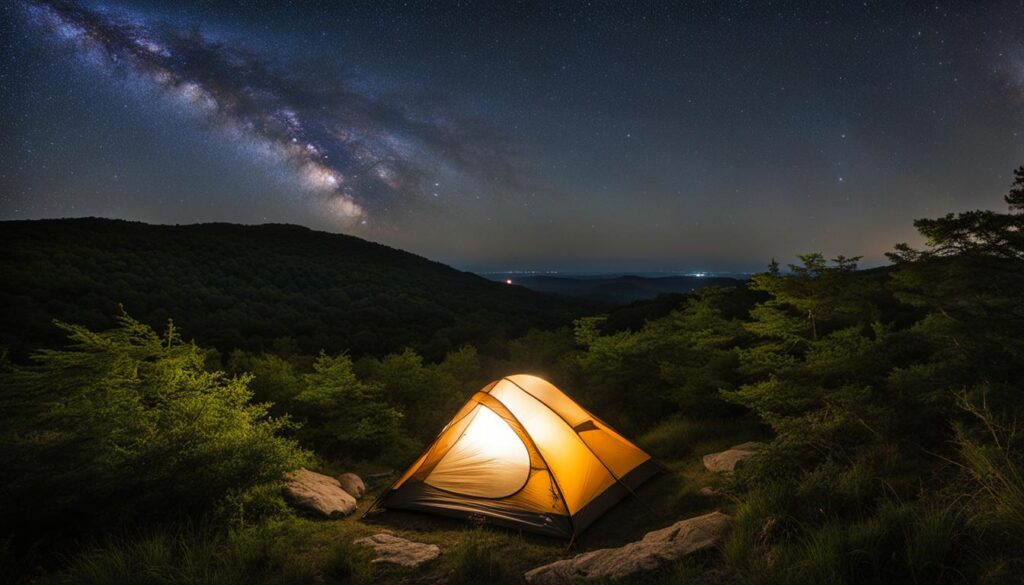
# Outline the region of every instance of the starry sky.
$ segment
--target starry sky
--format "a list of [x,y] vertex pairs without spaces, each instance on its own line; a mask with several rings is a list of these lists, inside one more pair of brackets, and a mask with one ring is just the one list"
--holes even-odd
[[471,270],[649,271],[760,270],[772,256],[786,261],[805,251],[864,256],[866,265],[878,264],[896,241],[916,241],[911,220],[974,208],[1000,208],[1014,168],[1024,162],[1024,2],[981,2],[443,2],[139,2],[12,0],[0,8],[0,219],[101,216],[161,223],[294,223],[363,237]]

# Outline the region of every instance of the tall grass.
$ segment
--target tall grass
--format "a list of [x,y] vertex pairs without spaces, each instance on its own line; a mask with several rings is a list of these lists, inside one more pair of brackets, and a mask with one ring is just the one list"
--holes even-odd
[[938,495],[925,496],[909,501],[901,501],[882,490],[871,466],[862,462],[847,466],[825,465],[797,480],[761,483],[747,493],[736,513],[737,526],[723,546],[723,558],[738,583],[750,585],[802,583],[844,584],[865,583],[968,583],[964,575],[953,568],[964,565],[964,548],[970,544],[963,516],[955,502],[946,504]]
[[758,435],[758,428],[755,424],[745,420],[729,419],[703,419],[678,417],[666,420],[656,425],[638,438],[637,444],[659,459],[666,460],[683,458],[705,449],[699,448],[711,445],[716,448],[729,446],[721,443],[721,437],[727,437],[735,443],[755,439]]
[[976,538],[983,543],[978,554],[979,582],[992,583],[1012,582],[1024,572],[1024,473],[1020,451],[1023,440],[1015,419],[1003,420],[993,414],[984,402],[977,406],[963,395],[959,405],[979,421],[984,432],[981,436],[972,435],[964,426],[957,426],[957,441],[963,462],[962,468],[974,487],[974,493],[969,495],[972,501],[969,521]]
[[167,585],[178,584],[229,585],[318,583],[337,584],[357,582],[368,576],[369,568],[365,551],[351,544],[352,536],[347,534],[327,539],[316,533],[316,525],[309,521],[292,519],[270,522],[229,533],[201,528],[182,528],[177,531],[111,539],[90,548],[69,559],[64,570],[48,578],[47,582],[92,585]]
[[221,550],[225,544],[222,539],[209,533],[189,531],[173,535],[158,534],[136,539],[123,538],[110,540],[100,545],[85,551],[72,559],[67,568],[58,578],[57,582],[78,583],[89,585],[109,585],[194,583],[227,584],[242,583],[244,576],[234,572],[232,564]]
[[465,532],[446,555],[450,570],[448,583],[452,585],[474,585],[482,583],[492,584],[518,581],[518,575],[510,574],[501,561],[502,555],[507,553],[505,542],[511,536],[496,533],[479,526]]

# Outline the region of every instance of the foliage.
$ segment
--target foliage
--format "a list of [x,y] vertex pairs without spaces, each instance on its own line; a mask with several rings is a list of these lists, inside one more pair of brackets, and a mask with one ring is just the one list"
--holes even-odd
[[254,354],[237,350],[230,354],[228,369],[239,374],[252,372],[251,386],[257,399],[272,402],[271,412],[295,418],[303,424],[293,435],[303,444],[331,458],[365,462],[382,456],[397,465],[405,464],[434,437],[471,392],[486,383],[481,376],[481,360],[474,347],[467,346],[448,353],[440,363],[427,363],[412,348],[380,358],[365,357],[354,363],[345,355],[310,358],[296,354],[286,359],[272,353]]
[[53,319],[85,325],[95,330],[110,328],[119,305],[150,327],[160,327],[171,317],[202,344],[221,350],[272,351],[276,340],[289,337],[305,354],[351,352],[352,356],[381,355],[411,347],[435,360],[469,342],[483,349],[537,327],[558,327],[594,309],[595,305],[499,284],[408,253],[346,235],[319,232],[296,226],[209,224],[176,226],[91,218],[3,222],[0,231],[0,271],[6,283],[0,290],[0,346],[10,348],[20,362],[32,349],[55,346],[62,341],[61,333],[49,325]]
[[291,424],[286,419],[269,417],[266,405],[250,402],[249,376],[230,377],[203,369],[204,353],[194,344],[182,342],[171,324],[163,336],[127,316],[120,317],[118,328],[100,334],[80,326],[59,324],[72,341],[69,349],[38,351],[31,367],[9,369],[3,376],[2,440],[5,446],[0,452],[4,526],[17,525],[20,514],[31,514],[33,524],[44,527],[58,516],[65,525],[75,518],[96,522],[130,522],[206,510],[225,498],[277,482],[285,472],[309,461],[309,454],[278,435]]
[[448,561],[452,568],[447,582],[453,585],[473,585],[479,583],[497,583],[509,580],[503,566],[498,559],[504,544],[502,537],[496,538],[490,534],[483,527],[477,527],[466,532],[452,549]]
[[[525,319],[509,318],[522,298],[502,297],[500,310],[479,299],[466,301],[469,321],[451,321],[463,283],[424,306],[402,285],[388,289],[402,298],[374,305],[371,317],[349,320],[338,338],[324,335],[319,325],[297,327],[299,313],[244,309],[272,321],[223,345],[231,377],[205,369],[218,356],[180,341],[172,328],[163,338],[129,318],[105,334],[66,324],[74,344],[69,350],[42,350],[31,368],[4,365],[2,477],[4,510],[91,510],[122,521],[143,518],[147,512],[216,519],[222,528],[200,536],[139,535],[82,552],[60,574],[78,582],[185,581],[232,582],[246,570],[267,580],[354,582],[405,580],[405,574],[370,575],[364,558],[346,542],[319,548],[315,564],[300,562],[276,549],[293,530],[308,539],[313,532],[283,507],[273,479],[309,457],[295,442],[337,463],[400,467],[421,450],[469,395],[489,380],[517,371],[542,374],[668,465],[670,478],[640,497],[667,522],[717,504],[735,509],[736,526],[721,551],[642,577],[651,582],[670,582],[700,574],[735,583],[1012,583],[1024,569],[1024,443],[1017,423],[1024,414],[1020,380],[1024,364],[1024,166],[1007,194],[1008,212],[973,211],[914,222],[926,240],[925,250],[897,245],[890,267],[859,271],[856,258],[805,254],[786,271],[774,260],[746,285],[662,298],[576,319],[571,329],[542,307]],[[517,582],[525,553],[553,558],[563,551],[479,527],[433,535],[446,552],[422,580]],[[699,455],[753,439],[767,445],[729,477],[710,477],[700,471]],[[651,523],[611,511],[606,533],[616,543]],[[298,303],[337,318],[319,292],[306,299],[306,274],[288,273],[303,284],[289,289]],[[357,312],[367,307],[329,270],[321,282]],[[434,285],[432,268],[406,258],[415,286]],[[3,567],[26,548],[8,538],[0,556]],[[396,323],[406,301],[423,322]],[[483,335],[483,315],[505,324]],[[712,500],[695,492],[709,484],[721,491]],[[278,251],[289,238],[268,228]],[[281,283],[253,263],[263,282]],[[16,537],[27,523],[11,515]],[[347,344],[368,351],[338,353]]]
[[301,389],[288,403],[295,413],[304,423],[301,433],[307,443],[318,446],[324,452],[334,454],[364,451],[379,453],[397,437],[401,414],[386,404],[380,386],[360,381],[355,375],[350,358],[346,355],[330,356],[322,352],[313,365],[313,371],[303,375]]
[[586,351],[577,357],[582,373],[581,385],[585,387],[596,411],[619,413],[612,421],[625,428],[643,428],[673,412],[700,409],[703,415],[734,413],[727,403],[719,399],[719,392],[733,388],[739,380],[737,375],[738,349],[744,345],[748,336],[739,319],[726,317],[719,304],[728,297],[728,291],[710,288],[699,292],[680,308],[659,319],[649,321],[637,332],[627,330],[604,334],[601,328],[607,323],[604,316],[583,318],[576,322],[575,340]]
[[987,546],[979,552],[987,569],[984,575],[986,580],[1008,579],[1019,574],[1024,565],[1020,552],[1024,547],[1024,458],[1021,454],[1024,443],[1016,417],[1009,418],[995,414],[987,403],[975,404],[963,394],[960,406],[980,423],[980,428],[957,425],[957,441],[962,457],[961,467],[969,479],[967,498],[970,503],[967,509],[970,525]]
[[471,393],[487,381],[480,379],[480,361],[476,350],[470,346],[449,353],[439,364],[426,364],[420,355],[408,348],[400,353],[392,354],[380,359],[366,358],[359,363],[357,368],[361,377],[382,388],[384,399],[394,408],[406,413],[404,428],[405,433],[417,442],[417,450],[433,439],[461,404],[466,401]]
[[[776,437],[770,446],[738,474],[735,483],[747,492],[738,511],[739,527],[726,547],[726,559],[742,583],[845,582],[994,583],[1013,582],[1023,562],[1018,534],[1024,533],[1024,490],[1014,421],[1022,414],[1019,380],[1024,367],[1024,312],[1024,258],[1021,238],[1020,194],[1024,184],[1024,166],[1017,171],[1008,214],[980,210],[915,222],[929,244],[922,252],[901,244],[892,256],[896,267],[889,282],[876,280],[874,274],[853,272],[850,261],[840,258],[830,267],[817,255],[808,256],[786,276],[772,270],[755,278],[755,286],[769,293],[772,299],[754,308],[747,328],[759,339],[741,354],[743,371],[752,379],[727,397],[751,409],[770,425]],[[899,302],[913,309],[891,310]]]
[[207,526],[187,526],[145,534],[130,534],[108,538],[75,556],[64,570],[46,579],[44,583],[103,585],[200,583],[214,585],[249,585],[253,583],[289,585],[296,583],[320,582],[333,585],[371,581],[366,551],[353,545],[351,535],[336,535],[326,542],[313,522],[293,518],[286,521],[265,522],[242,530],[226,532]]

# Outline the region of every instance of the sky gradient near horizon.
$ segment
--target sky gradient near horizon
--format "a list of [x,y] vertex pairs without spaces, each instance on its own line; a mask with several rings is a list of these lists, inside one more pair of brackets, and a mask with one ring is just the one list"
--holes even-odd
[[1024,5],[1021,1],[951,3],[535,2],[283,2],[13,1],[0,8],[0,220],[99,215],[158,223],[294,223],[356,235],[471,270],[758,270],[772,257],[790,261],[798,252],[862,255],[869,266],[900,241],[915,241],[912,220],[972,208],[1000,208],[1014,168],[1024,162]]

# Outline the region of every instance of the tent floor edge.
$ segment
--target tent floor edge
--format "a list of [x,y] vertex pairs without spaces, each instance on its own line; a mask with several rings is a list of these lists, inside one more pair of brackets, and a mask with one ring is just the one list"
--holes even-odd
[[505,509],[501,508],[499,501],[492,502],[463,498],[442,491],[422,483],[406,484],[384,497],[378,507],[386,510],[400,510],[418,512],[460,519],[483,519],[483,523],[561,539],[567,539],[573,536],[573,522],[568,515]]
[[609,510],[630,496],[638,488],[653,477],[663,472],[663,467],[652,458],[642,463],[633,469],[588,503],[572,516],[577,532],[582,533],[593,523]]

